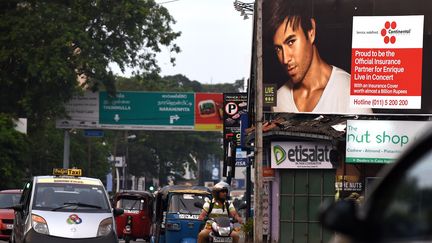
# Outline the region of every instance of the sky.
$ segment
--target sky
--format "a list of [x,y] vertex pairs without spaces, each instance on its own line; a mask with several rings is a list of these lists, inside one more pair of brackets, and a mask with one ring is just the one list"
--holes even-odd
[[[167,47],[162,46],[162,53],[158,54],[157,58],[161,71],[161,76],[178,74],[182,74],[192,80],[198,81],[202,83],[233,83],[236,79],[249,78],[251,58],[252,30],[253,25],[252,16],[246,20],[234,9],[233,0],[155,0],[166,7],[177,23],[172,26],[173,30],[182,32],[181,36],[175,41],[182,51],[177,54],[170,54]],[[129,76],[132,70],[129,70],[124,74],[120,73],[119,69],[113,68],[115,72],[123,76]],[[170,62],[170,56],[176,57],[176,64],[174,67]]]

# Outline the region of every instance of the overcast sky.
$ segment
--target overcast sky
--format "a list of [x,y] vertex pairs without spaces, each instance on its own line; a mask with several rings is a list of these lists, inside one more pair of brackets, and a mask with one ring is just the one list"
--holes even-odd
[[[176,40],[182,51],[177,54],[173,54],[176,59],[176,66],[173,67],[170,62],[170,55],[167,48],[163,48],[163,53],[159,54],[157,59],[162,71],[161,75],[183,74],[192,80],[196,80],[203,83],[231,83],[240,78],[248,78],[250,69],[251,55],[252,29],[252,18],[244,20],[240,13],[235,10],[233,4],[234,0],[156,0],[157,3],[161,3],[166,7],[177,22],[173,27],[174,30],[182,32],[181,36]],[[120,75],[131,75],[128,73]]]

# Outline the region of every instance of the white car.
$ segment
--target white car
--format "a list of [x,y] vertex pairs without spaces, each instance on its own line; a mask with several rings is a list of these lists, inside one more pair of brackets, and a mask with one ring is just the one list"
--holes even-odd
[[118,242],[116,231],[114,215],[119,215],[123,213],[121,209],[112,209],[106,192],[102,183],[99,179],[79,177],[82,174],[75,169],[55,169],[56,174],[65,174],[67,175],[41,176],[34,177],[32,181],[26,183],[19,205],[14,206],[15,214],[14,228],[12,233],[11,242],[16,243],[21,243],[42,242],[46,243],[77,242],[86,243],[101,242],[105,243],[112,242]]

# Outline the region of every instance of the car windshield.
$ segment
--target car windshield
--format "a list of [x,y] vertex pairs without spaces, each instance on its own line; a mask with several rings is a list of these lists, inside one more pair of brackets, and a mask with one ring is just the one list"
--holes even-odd
[[97,185],[77,184],[45,183],[39,183],[36,187],[35,196],[33,202],[33,209],[55,211],[70,211],[93,212],[110,212],[108,201],[104,192],[104,187]]
[[19,193],[0,193],[0,208],[4,208],[19,204],[19,202],[21,194]]
[[125,198],[120,198],[117,203],[117,207],[119,208],[123,208],[125,210],[141,210],[146,207],[146,203],[144,199],[137,198],[133,198],[123,197]]
[[171,197],[169,205],[169,212],[171,213],[175,213],[179,212],[180,213],[195,214],[199,214],[201,213],[201,209],[194,206],[194,202],[199,202],[204,203],[204,201],[207,196],[203,195],[195,194],[173,194]]

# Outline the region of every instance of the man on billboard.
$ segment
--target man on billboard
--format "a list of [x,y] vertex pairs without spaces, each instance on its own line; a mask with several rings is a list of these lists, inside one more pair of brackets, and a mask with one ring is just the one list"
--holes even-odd
[[291,0],[266,0],[264,3],[264,18],[265,38],[272,47],[273,51],[272,55],[275,55],[284,76],[283,85],[277,90],[277,106],[273,107],[273,111],[278,112],[303,112],[326,113],[348,113],[352,114],[365,113],[372,113],[371,109],[358,109],[350,108],[349,104],[350,92],[350,74],[339,68],[331,65],[322,59],[315,44],[316,40],[316,22],[309,9],[307,1]]

